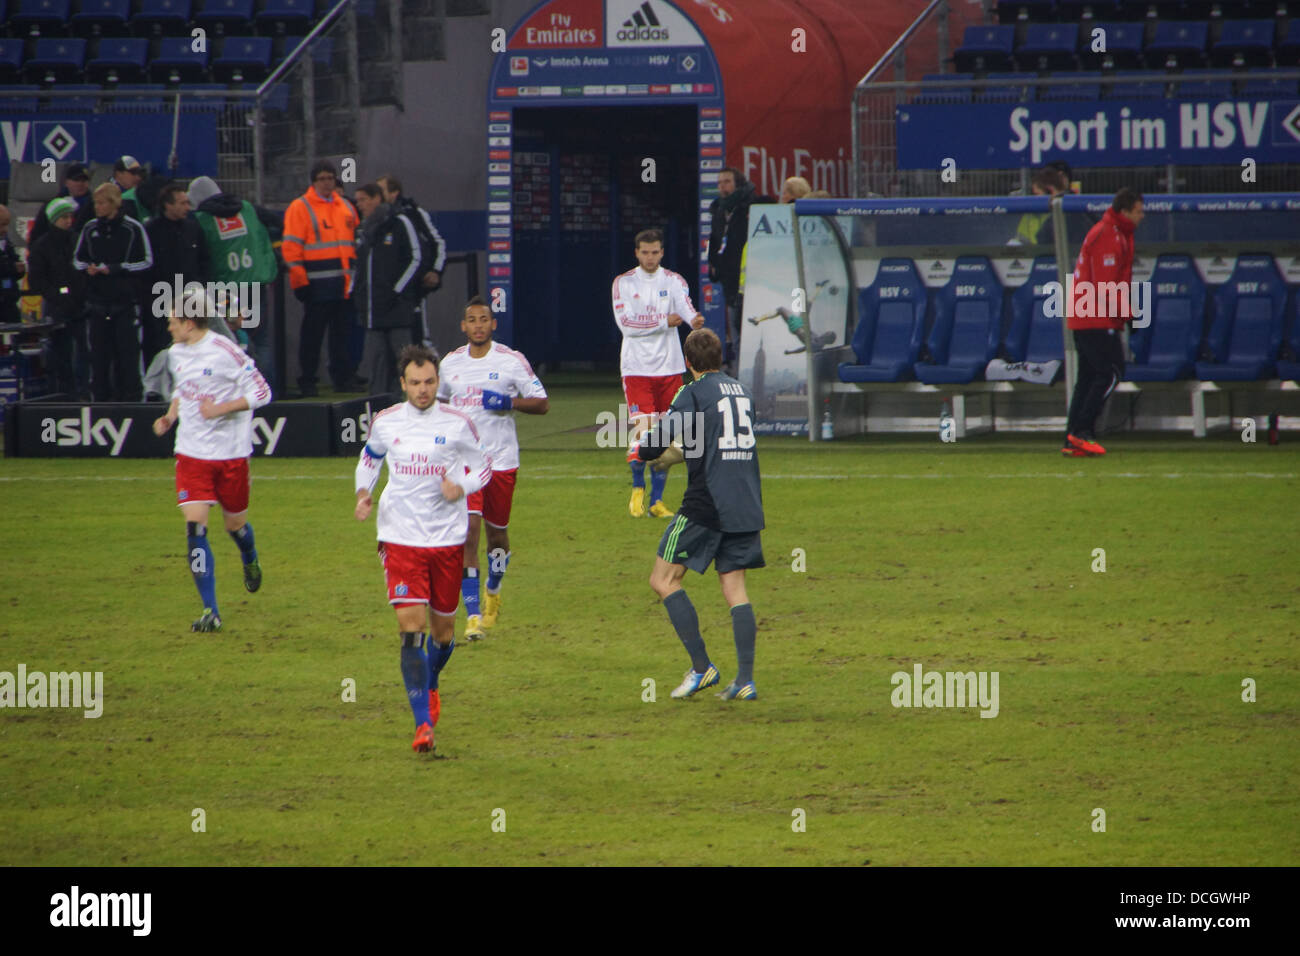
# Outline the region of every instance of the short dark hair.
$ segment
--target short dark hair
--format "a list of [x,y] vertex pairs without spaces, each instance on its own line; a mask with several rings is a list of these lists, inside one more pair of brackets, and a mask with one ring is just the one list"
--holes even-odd
[[184,194],[188,191],[178,183],[173,181],[167,184],[161,191],[159,195],[159,200],[157,208],[160,210],[172,204],[176,199],[176,194]]
[[383,200],[383,191],[376,183],[370,183],[359,186],[357,190],[358,193],[363,193],[372,198]]
[[479,306],[488,307],[488,303],[481,294],[477,294],[468,300],[465,306],[465,311],[474,306]]
[[1035,173],[1031,181],[1032,186],[1036,186],[1047,192],[1055,191],[1061,193],[1068,192],[1070,187],[1069,180],[1064,172],[1053,166],[1046,166]]
[[725,166],[719,172],[719,176],[722,173],[730,173],[738,184],[743,178],[742,174],[735,167]]
[[310,179],[314,182],[320,173],[329,173],[338,179],[338,171],[337,167],[333,161],[326,159],[318,159],[312,165],[310,171]]
[[709,329],[703,327],[690,332],[683,345],[684,359],[695,372],[719,371],[722,363],[722,344],[716,333]]
[[401,181],[396,177],[388,172],[378,177],[377,182],[380,181],[386,182],[388,191],[400,194],[403,191]]
[[426,346],[417,344],[412,344],[403,347],[397,359],[397,366],[400,377],[404,379],[406,367],[413,363],[417,365],[431,363],[437,368],[437,358],[434,352]]
[[636,236],[634,242],[634,249],[643,243],[652,243],[657,242],[663,245],[664,241],[662,230],[655,228],[641,230]]
[[1135,189],[1128,187],[1124,187],[1117,192],[1112,203],[1111,209],[1117,213],[1121,213],[1131,210],[1139,203],[1143,202],[1143,195]]

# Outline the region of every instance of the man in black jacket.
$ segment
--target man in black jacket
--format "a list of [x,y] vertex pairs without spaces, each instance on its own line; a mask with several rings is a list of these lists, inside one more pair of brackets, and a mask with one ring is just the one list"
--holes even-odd
[[353,298],[366,332],[366,346],[363,367],[375,394],[398,391],[396,359],[403,346],[412,343],[412,319],[423,292],[418,276],[428,251],[409,216],[383,201],[383,193],[378,185],[368,184],[358,188],[355,201],[363,220],[357,232],[357,260]]
[[414,314],[412,333],[415,344],[433,345],[428,316],[427,295],[441,288],[441,275],[445,267],[446,253],[446,243],[434,224],[428,212],[418,205],[414,199],[403,196],[401,181],[391,174],[385,174],[376,181],[383,192],[383,201],[392,206],[395,212],[405,214],[415,228],[426,251],[417,279],[420,287],[420,294]]
[[21,280],[26,271],[26,267],[8,235],[11,222],[11,215],[7,207],[0,205],[0,322],[9,323],[16,323],[21,320],[19,301],[22,295]]
[[[64,177],[64,183],[57,198],[71,198],[75,203],[74,220],[70,228],[74,235],[79,235],[83,227],[93,216],[93,205],[90,194],[90,176],[86,166],[80,163],[73,163],[68,168]],[[28,240],[30,249],[51,227],[47,212],[44,206],[33,221]]]
[[71,197],[57,197],[41,209],[51,227],[29,248],[29,291],[42,297],[45,317],[57,323],[48,340],[55,391],[73,396],[80,401],[89,401],[89,357],[86,338],[86,318],[84,314],[85,276],[73,266],[73,256],[78,237],[72,226],[79,207]]
[[740,320],[740,272],[742,251],[747,240],[749,207],[756,200],[754,188],[735,168],[727,167],[719,172],[718,183],[719,197],[710,204],[711,228],[708,249],[709,278],[723,286],[726,320],[726,332],[724,366],[732,374],[739,356]]
[[138,313],[139,280],[153,264],[151,247],[144,227],[122,211],[121,193],[115,184],[106,183],[95,190],[93,199],[96,217],[87,224],[79,237],[73,258],[74,267],[87,275],[86,314],[90,335],[93,374],[92,393],[95,401],[140,401],[142,391]]
[[154,257],[153,267],[147,275],[142,305],[144,365],[147,369],[155,354],[171,345],[172,339],[167,329],[167,317],[155,317],[153,308],[155,284],[161,282],[173,288],[178,281],[182,289],[189,282],[204,282],[208,280],[208,255],[202,229],[190,212],[190,197],[179,184],[170,183],[160,192],[158,206],[160,213],[149,220],[146,227]]

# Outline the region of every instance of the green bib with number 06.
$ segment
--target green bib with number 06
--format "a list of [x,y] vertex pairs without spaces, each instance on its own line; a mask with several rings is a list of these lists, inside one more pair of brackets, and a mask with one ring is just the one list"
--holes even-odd
[[220,282],[250,282],[269,283],[276,278],[278,267],[267,231],[258,219],[255,210],[248,201],[242,201],[239,214],[230,218],[217,217],[205,211],[195,214],[203,230],[209,253],[214,279]]

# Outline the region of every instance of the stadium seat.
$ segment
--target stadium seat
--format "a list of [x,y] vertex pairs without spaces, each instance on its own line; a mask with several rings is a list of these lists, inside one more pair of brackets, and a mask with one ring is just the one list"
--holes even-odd
[[30,80],[49,84],[57,81],[80,78],[84,66],[87,42],[84,38],[41,38],[36,41],[34,53],[24,64],[24,73]]
[[1120,0],[1057,0],[1057,18],[1063,22],[1079,22],[1109,20],[1120,16]]
[[272,39],[264,37],[227,37],[223,44],[221,54],[213,63],[212,68],[214,79],[225,82],[259,81],[270,72]]
[[192,49],[192,39],[188,36],[182,37],[164,37],[159,43],[158,52],[149,63],[149,76],[153,81],[183,82],[200,82],[206,80],[209,52],[197,52]]
[[1287,29],[1277,46],[1275,52],[1277,66],[1293,66],[1300,65],[1300,16],[1296,16],[1289,20]]
[[193,17],[194,25],[210,30],[218,36],[229,35],[239,35],[251,31],[253,14],[253,0],[206,0],[202,10]]
[[[1112,22],[1095,22],[1080,31],[1078,50],[1080,63],[1084,66],[1112,69],[1126,69],[1138,67],[1142,62],[1143,24]],[[1105,43],[1105,52],[1093,52],[1093,30],[1102,30]]]
[[981,376],[989,361],[996,353],[1001,330],[1002,288],[988,259],[982,256],[964,256],[957,259],[953,275],[949,282],[935,293],[935,322],[927,341],[932,362],[916,362],[913,368],[918,379],[927,384],[967,384]]
[[[207,96],[182,96],[181,106],[182,111],[189,112],[218,111],[225,108],[227,101],[227,97]],[[182,91],[190,93],[202,91],[228,91],[228,85],[223,83],[188,83],[183,86]]]
[[71,30],[75,35],[91,37],[122,35],[126,33],[131,14],[130,0],[80,0],[78,11],[70,17]]
[[168,100],[163,95],[167,88],[164,84],[122,84],[116,87],[117,96],[106,98],[106,106],[109,111],[122,112],[146,112],[161,109],[168,105]]
[[121,37],[100,39],[95,57],[86,64],[87,79],[98,82],[117,83],[121,81],[132,82],[140,80],[145,76],[149,41],[143,38]]
[[1087,82],[1088,80],[1101,77],[1101,71],[1081,71],[1073,76],[1078,81],[1067,85],[1039,86],[1038,99],[1043,102],[1078,101],[1095,101],[1101,99],[1102,84]]
[[1206,341],[1214,359],[1196,362],[1197,377],[1204,381],[1252,381],[1267,378],[1273,374],[1280,349],[1287,288],[1270,255],[1251,254],[1239,257],[1235,269],[1215,295],[1215,317]]
[[1015,58],[1020,70],[1064,70],[1077,68],[1078,62],[1076,51],[1080,31],[1077,24],[1058,23],[1054,24],[1030,24],[1026,29],[1024,41],[1017,48]]
[[1255,19],[1251,20],[1235,20],[1224,22],[1219,39],[1212,46],[1211,63],[1223,67],[1268,66],[1272,63],[1275,25],[1273,20]]
[[[1117,82],[1111,85],[1107,94],[1109,99],[1119,99],[1140,100],[1161,99],[1165,98],[1167,77],[1163,74],[1155,71],[1116,71],[1113,75],[1117,78],[1132,78],[1132,82]],[[1136,82],[1144,78],[1148,82]]]
[[24,49],[24,41],[20,38],[0,38],[0,82],[7,85],[16,82],[21,75]]
[[1056,0],[1002,0],[997,5],[998,22],[1004,24],[1014,24],[1018,22],[1053,22],[1056,14],[1055,8]]
[[189,24],[192,7],[191,0],[140,0],[140,7],[131,20],[132,29],[139,35],[154,37],[168,35],[189,35]]
[[1258,99],[1290,99],[1295,97],[1297,92],[1297,82],[1293,80],[1282,80],[1272,77],[1257,77],[1247,78],[1240,86],[1240,95],[1245,98]]
[[[9,95],[4,100],[4,108],[9,111],[31,113],[38,112],[40,108],[40,86],[34,85],[6,84],[5,89]],[[16,96],[12,94],[21,93],[31,93],[31,96]]]
[[858,322],[851,344],[857,363],[840,363],[838,370],[840,381],[852,383],[893,382],[911,379],[923,336],[927,297],[925,285],[913,261],[905,258],[886,258],[881,261],[875,282],[860,293]]
[[[932,103],[970,103],[972,99],[972,90],[968,87],[954,87],[924,90],[917,95],[913,102],[919,104]],[[973,74],[965,73],[954,73],[952,74],[928,74],[923,76],[923,82],[944,80],[948,81],[973,80]]]
[[46,35],[57,36],[66,34],[70,10],[70,0],[16,0],[10,0],[11,4],[16,7],[17,12],[10,15],[9,23],[17,35],[41,36]]
[[314,0],[263,0],[254,18],[259,33],[279,36],[294,33],[302,35],[309,29],[314,13]]
[[1175,95],[1179,99],[1197,98],[1206,99],[1231,100],[1234,96],[1233,82],[1229,80],[1209,80],[1197,78],[1209,71],[1187,70],[1177,77]]
[[1018,72],[1014,73],[988,73],[986,79],[993,80],[1013,81],[1018,85],[993,86],[975,89],[975,100],[982,102],[1016,102],[1033,101],[1036,86],[1037,74]]
[[1046,316],[1044,307],[1049,295],[1046,284],[1058,282],[1055,256],[1041,256],[1034,259],[1030,273],[1025,282],[1012,295],[1012,322],[1003,343],[1010,361],[1039,363],[1064,360],[1064,343],[1061,317]]
[[1153,40],[1145,46],[1147,66],[1171,68],[1204,65],[1208,38],[1208,23],[1201,21],[1161,21],[1156,24]]
[[1013,50],[1016,27],[1009,26],[969,26],[965,29],[962,46],[953,53],[953,62],[958,71],[984,72],[990,70],[1006,70],[1014,67]]
[[77,84],[59,83],[55,88],[62,93],[77,91],[88,94],[83,96],[71,96],[45,97],[44,110],[52,113],[63,112],[91,112],[97,109],[100,100],[101,88],[98,84]]
[[1172,381],[1191,378],[1204,326],[1206,288],[1190,256],[1182,255],[1161,255],[1151,277],[1152,300],[1149,304],[1150,325],[1141,329],[1134,328],[1129,339],[1134,361],[1126,367],[1125,377],[1129,381]]
[[1284,342],[1283,357],[1277,362],[1277,374],[1279,379],[1300,383],[1300,289],[1292,291],[1292,303],[1290,325],[1290,332]]

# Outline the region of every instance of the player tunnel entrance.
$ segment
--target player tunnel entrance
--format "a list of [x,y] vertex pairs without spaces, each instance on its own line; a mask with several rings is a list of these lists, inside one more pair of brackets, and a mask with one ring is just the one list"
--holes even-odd
[[515,293],[514,344],[535,362],[595,363],[599,366],[617,366],[621,337],[611,315],[610,286],[615,275],[636,265],[633,249],[634,236],[644,228],[660,228],[665,235],[664,265],[686,278],[695,305],[700,308],[700,177],[697,150],[698,106],[692,105],[603,106],[515,108],[513,116],[511,219]]

